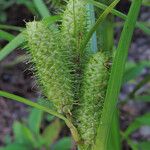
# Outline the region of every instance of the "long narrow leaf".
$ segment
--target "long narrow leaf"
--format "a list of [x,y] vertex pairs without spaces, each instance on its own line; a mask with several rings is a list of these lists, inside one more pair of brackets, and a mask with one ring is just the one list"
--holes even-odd
[[15,36],[5,31],[1,30],[0,31],[0,39],[5,39],[3,40],[11,41]]
[[35,135],[39,135],[40,133],[40,128],[42,120],[43,115],[43,111],[39,110],[40,109],[33,108],[31,111],[31,112],[28,119],[28,125],[30,129]]
[[50,125],[46,127],[42,135],[42,137],[44,141],[46,146],[49,147],[49,145],[52,145],[58,137],[62,127],[59,119],[56,120],[50,124]]
[[13,30],[18,31],[22,31],[24,28],[16,26],[10,25],[0,24],[0,29]]
[[104,12],[100,15],[93,27],[91,29],[87,34],[85,39],[81,48],[81,50],[84,50],[87,44],[91,38],[93,34],[97,29],[102,22],[104,21],[107,16],[111,11],[118,3],[120,0],[115,0],[111,5],[106,8]]
[[144,95],[142,96],[136,96],[135,95],[134,100],[141,102],[150,102],[150,95]]
[[18,0],[17,3],[17,4],[21,4],[27,7],[30,12],[34,15],[37,15],[37,12],[35,6],[31,0]]
[[[55,15],[57,16],[52,16],[44,17],[42,20],[43,23],[47,26],[49,26],[60,20],[61,20],[61,16],[59,15]],[[55,26],[55,28],[56,28],[56,27]]]
[[47,7],[44,3],[43,0],[33,0],[34,3],[36,8],[37,8],[38,11],[42,18],[50,16],[50,13]]
[[123,79],[123,84],[124,84],[133,79],[137,79],[135,78],[137,77],[141,74],[142,70],[146,67],[145,66],[138,64],[139,65],[134,64],[136,65],[126,70],[125,71]]
[[7,93],[9,92],[1,91],[0,89],[0,96],[7,98],[10,100],[14,100],[22,103],[27,105],[41,110],[57,117],[65,121],[66,125],[69,127],[71,132],[73,136],[76,141],[80,141],[80,136],[78,134],[77,130],[71,122],[61,114],[60,114],[55,111],[51,109],[40,105],[27,99],[21,97],[13,94]]
[[[94,6],[92,4],[88,4],[87,6],[88,8],[89,18],[90,24],[89,22],[90,26],[89,28],[91,28],[95,23],[95,17]],[[97,52],[98,48],[97,47],[97,41],[96,32],[95,32],[92,37],[91,40],[91,49],[94,53]]]
[[13,128],[13,129],[15,140],[16,141],[20,144],[24,144],[29,145],[32,147],[32,146],[36,145],[36,141],[32,133],[29,128],[25,126],[25,125],[21,123],[16,121],[15,123],[14,121]]
[[24,38],[23,33],[21,33],[17,36],[10,42],[1,50],[0,51],[0,61],[1,61],[15,49],[21,45],[24,41]]
[[[143,23],[138,22],[136,23],[136,27],[137,27],[143,31],[145,33],[149,35],[150,35],[150,28],[146,27]],[[107,5],[102,4],[102,3],[91,0],[86,0],[95,6],[103,10],[105,10],[107,7]],[[113,10],[112,8],[111,13],[119,17],[124,20],[128,19],[126,18],[128,17],[124,14],[114,9]]]
[[124,138],[128,138],[129,135],[142,126],[146,125],[149,126],[150,126],[150,113],[146,113],[148,114],[145,114],[142,116],[136,118],[129,126],[126,130],[123,135],[124,135]]
[[146,84],[150,82],[150,75],[147,75],[143,80],[139,82],[130,94],[130,97],[134,97],[137,91]]
[[0,96],[7,98],[11,100],[14,100],[25,104],[30,106],[44,111],[48,113],[58,117],[64,120],[66,120],[66,118],[60,114],[54,111],[42,106],[37,103],[33,102],[29,100],[13,94],[3,91],[0,91]]
[[127,18],[124,27],[118,46],[117,51],[115,57],[113,61],[112,69],[109,82],[106,96],[100,124],[97,136],[96,145],[94,150],[108,150],[107,145],[108,147],[108,142],[110,134],[112,120],[116,109],[117,101],[119,93],[121,87],[123,74],[124,72],[125,64],[127,57],[129,47],[133,33],[136,22],[139,12],[141,4],[142,4],[142,0],[134,0],[132,4]]

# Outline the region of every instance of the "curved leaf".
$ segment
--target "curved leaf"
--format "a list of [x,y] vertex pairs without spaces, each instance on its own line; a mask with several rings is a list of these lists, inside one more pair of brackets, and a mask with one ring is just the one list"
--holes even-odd
[[21,45],[25,40],[24,39],[23,33],[21,33],[18,35],[10,42],[1,50],[0,51],[0,61],[1,61],[6,57],[15,49]]

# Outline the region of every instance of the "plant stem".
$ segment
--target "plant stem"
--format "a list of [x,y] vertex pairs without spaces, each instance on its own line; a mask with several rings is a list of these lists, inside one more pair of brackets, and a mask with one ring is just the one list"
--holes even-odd
[[108,141],[110,134],[112,121],[116,109],[117,101],[119,93],[122,83],[122,79],[124,71],[126,59],[127,59],[128,50],[130,45],[134,29],[139,12],[141,4],[142,4],[142,0],[134,0],[130,8],[130,10],[128,14],[128,16],[125,23],[124,28],[121,35],[115,57],[113,61],[112,69],[109,82],[106,96],[102,114],[101,120],[96,140],[96,144],[94,148],[94,150],[108,150]]
[[69,120],[61,114],[60,114],[55,111],[40,105],[37,103],[33,102],[29,100],[13,94],[7,93],[9,92],[1,91],[0,89],[0,96],[7,98],[11,100],[14,100],[22,103],[27,105],[41,110],[57,117],[65,121],[66,125],[69,127],[71,132],[74,139],[77,143],[80,143],[80,138],[78,134],[78,132],[76,128],[74,126],[70,121],[71,120]]

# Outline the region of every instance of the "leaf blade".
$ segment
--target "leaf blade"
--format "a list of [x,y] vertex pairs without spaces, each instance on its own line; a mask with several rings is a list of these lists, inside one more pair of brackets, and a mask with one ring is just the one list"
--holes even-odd
[[0,31],[0,38],[5,39],[3,40],[11,41],[15,36],[5,31],[1,30]]
[[128,138],[129,135],[139,128],[144,125],[146,125],[150,126],[150,113],[147,113],[141,116],[136,118],[128,127],[124,133],[124,137],[127,138]]
[[31,110],[31,112],[28,119],[28,125],[30,129],[35,135],[39,135],[40,127],[42,121],[43,111],[42,111],[38,109],[34,108]]
[[24,38],[23,33],[21,33],[18,35],[10,42],[0,51],[0,61],[1,61],[6,57],[15,49],[19,46],[24,42]]
[[[142,0],[135,0],[137,1],[133,1],[128,15],[128,19],[127,19],[122,32],[115,57],[113,61],[112,69],[108,85],[107,92],[104,104],[101,120],[99,127],[98,132],[96,143],[94,150],[107,150],[108,141],[110,133],[111,125],[115,110],[116,110],[117,100],[119,93],[121,87],[123,74],[124,72],[125,64],[128,52],[128,50],[131,40],[134,29],[139,12],[141,4],[142,4]],[[100,138],[101,140],[101,141],[99,140]]]
[[[136,27],[137,27],[143,31],[145,33],[149,35],[150,35],[150,29],[143,24],[144,23],[136,22]],[[107,7],[107,5],[105,5],[99,2],[92,0],[87,0],[88,2],[93,4],[95,6],[101,9],[105,10]],[[115,9],[114,9],[110,12],[113,14],[123,19],[124,20],[128,19],[126,18],[128,17],[124,14],[120,12]]]
[[33,0],[34,4],[42,18],[50,16],[50,13],[47,7],[44,3],[43,0]]

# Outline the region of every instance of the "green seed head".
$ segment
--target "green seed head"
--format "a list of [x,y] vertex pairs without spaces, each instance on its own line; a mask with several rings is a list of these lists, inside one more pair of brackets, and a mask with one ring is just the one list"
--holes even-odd
[[31,55],[32,59],[33,64],[34,63],[35,67],[36,75],[40,84],[41,85],[44,92],[48,99],[51,100],[58,111],[61,112],[69,113],[71,110],[73,101],[71,87],[71,79],[68,61],[68,53],[64,47],[61,41],[61,37],[59,32],[50,28],[48,28],[41,22],[37,22],[33,22],[27,23],[27,27],[26,36],[28,43],[29,51]]
[[87,6],[84,0],[69,0],[65,11],[63,15],[61,32],[62,30],[62,36],[64,37],[64,41],[66,49],[71,52],[70,58],[70,62],[72,62],[72,67],[71,65],[72,70],[71,74],[73,79],[73,84],[74,98],[75,100],[79,100],[80,96],[81,80],[82,82],[83,69],[86,62],[88,55],[89,57],[88,51],[89,53],[88,47],[88,45],[86,50],[81,50],[81,47],[86,34],[88,30],[89,25],[88,18],[88,10],[86,6]]
[[[107,85],[109,77],[109,69],[107,65],[109,62],[109,58],[106,54],[99,52],[93,55],[89,52],[91,47],[88,44],[85,50],[81,49],[82,45],[90,26],[90,22],[88,16],[89,15],[88,11],[87,6],[84,0],[69,0],[67,7],[63,15],[61,30],[55,30],[51,27],[47,27],[41,22],[32,22],[27,24],[26,38],[27,38],[29,50],[33,62],[35,66],[36,75],[45,95],[46,95],[48,99],[52,101],[57,111],[61,113],[68,114],[70,120],[73,120],[73,124],[76,126],[79,133],[84,143],[85,150],[86,150],[94,144],[98,126],[100,121],[105,97],[106,93]],[[75,103],[78,102],[78,104],[73,107],[73,103]]]
[[72,46],[70,47],[76,52],[81,53],[79,52],[81,44],[81,43],[85,34],[87,30],[87,12],[86,5],[84,0],[70,0],[67,5],[67,7],[63,15],[62,29],[62,33],[64,36],[68,46]]
[[99,52],[92,56],[85,68],[84,73],[83,81],[82,86],[82,95],[80,101],[80,105],[78,109],[74,111],[74,116],[75,116],[74,120],[78,130],[83,140],[87,146],[88,147],[92,144],[94,144],[94,142],[96,135],[98,125],[100,121],[101,114],[106,93],[108,79],[109,77],[109,72],[107,67],[106,66],[107,62],[108,64],[108,57],[106,57],[103,53]]

